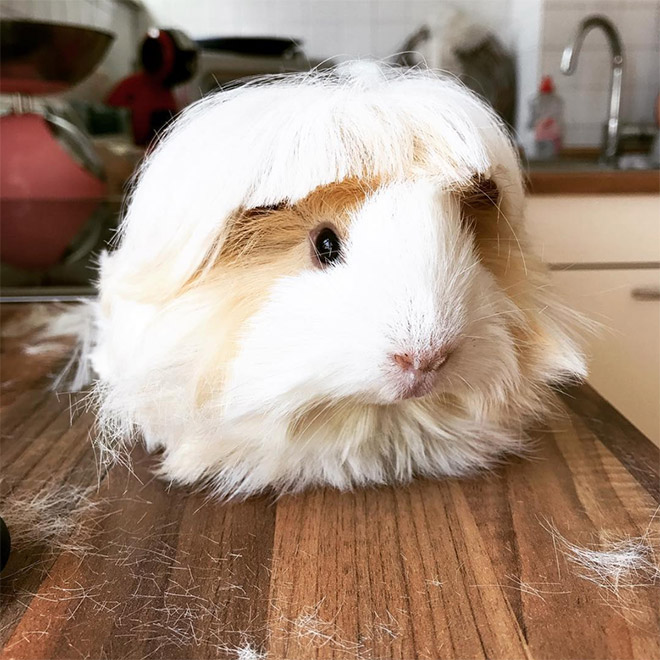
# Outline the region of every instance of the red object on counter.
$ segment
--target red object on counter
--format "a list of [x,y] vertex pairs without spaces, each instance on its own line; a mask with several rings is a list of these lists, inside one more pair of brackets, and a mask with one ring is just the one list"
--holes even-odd
[[109,105],[129,108],[132,112],[132,123],[134,142],[138,145],[147,145],[179,110],[172,88],[191,77],[196,67],[197,51],[194,43],[179,30],[160,30],[152,27],[147,33],[141,45],[141,60],[143,71],[124,79],[115,87],[106,100]]
[[44,117],[37,114],[11,114],[0,118],[0,257],[2,261],[21,268],[46,269],[58,263],[69,244],[88,219],[105,195],[106,185],[77,163],[54,137]]
[[541,81],[539,88],[539,92],[544,93],[554,93],[555,89],[554,81],[551,76],[544,76]]
[[144,72],[132,75],[120,82],[109,95],[106,101],[108,105],[130,108],[132,115],[132,125],[134,142],[138,145],[145,145],[149,143],[159,126],[167,122],[178,110],[176,101],[170,89],[163,87],[161,82]]

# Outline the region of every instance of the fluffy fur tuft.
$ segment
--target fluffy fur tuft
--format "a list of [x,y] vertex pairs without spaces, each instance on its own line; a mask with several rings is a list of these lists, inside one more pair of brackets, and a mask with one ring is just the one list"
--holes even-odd
[[[583,357],[570,330],[571,314],[550,292],[545,271],[527,247],[523,224],[523,188],[516,152],[494,114],[457,83],[427,72],[405,71],[362,63],[329,72],[270,78],[209,97],[185,111],[144,164],[124,219],[119,249],[102,260],[97,322],[99,337],[93,355],[101,413],[101,442],[110,445],[141,435],[150,449],[163,448],[162,475],[179,482],[208,481],[224,496],[243,496],[271,487],[283,492],[326,483],[340,488],[409,479],[414,475],[459,475],[491,464],[504,453],[522,450],[525,426],[546,412],[552,382],[585,376]],[[341,260],[321,269],[312,242],[323,227],[331,227],[341,242]],[[420,356],[436,356],[431,368]]]

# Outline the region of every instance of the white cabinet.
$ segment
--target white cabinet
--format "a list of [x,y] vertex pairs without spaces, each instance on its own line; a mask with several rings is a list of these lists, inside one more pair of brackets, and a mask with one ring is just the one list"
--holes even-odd
[[602,325],[589,342],[590,372],[589,383],[655,443],[660,444],[660,298],[654,299],[648,294],[654,291],[660,294],[660,269],[634,269],[630,270],[609,270],[559,271],[552,273],[556,286],[571,305]]
[[651,263],[660,261],[660,195],[611,195],[607,196],[589,195],[579,196],[575,195],[551,196],[540,195],[527,198],[527,227],[538,253],[548,264],[623,264]]
[[660,283],[660,196],[645,195],[608,197],[532,197],[528,206],[529,229],[533,244],[554,270],[552,276],[557,288],[574,308],[601,324],[601,329],[589,339],[590,371],[589,383],[656,444],[660,443]]

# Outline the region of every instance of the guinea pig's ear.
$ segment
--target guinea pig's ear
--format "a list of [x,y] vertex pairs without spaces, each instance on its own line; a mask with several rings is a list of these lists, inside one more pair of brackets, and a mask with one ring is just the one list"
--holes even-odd
[[480,174],[474,176],[467,187],[460,190],[463,217],[466,225],[471,226],[482,221],[484,217],[494,213],[496,216],[499,211],[500,201],[500,192],[497,185],[493,179]]

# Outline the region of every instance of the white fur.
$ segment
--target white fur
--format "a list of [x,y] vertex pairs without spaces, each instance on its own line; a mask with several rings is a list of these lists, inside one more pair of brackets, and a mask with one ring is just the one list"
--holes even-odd
[[[120,248],[102,260],[98,322],[99,339],[92,358],[98,374],[103,442],[122,440],[139,431],[150,448],[164,447],[163,474],[180,482],[208,479],[221,495],[245,495],[270,487],[290,491],[319,483],[341,487],[410,479],[414,474],[453,475],[491,464],[501,453],[521,450],[524,424],[545,410],[548,381],[585,374],[582,356],[566,329],[566,313],[547,290],[543,273],[529,274],[539,280],[523,302],[504,290],[480,260],[469,233],[461,224],[455,189],[477,174],[492,176],[502,194],[502,209],[522,243],[509,249],[525,251],[522,223],[523,190],[516,154],[492,113],[457,83],[428,73],[399,71],[359,63],[336,72],[285,77],[208,97],[186,111],[144,165],[122,227]],[[243,326],[234,360],[209,371],[209,347],[224,340],[221,288],[183,286],[196,272],[203,282],[222,246],[226,221],[238,209],[301,199],[318,186],[349,178],[381,178],[388,181],[352,213],[343,264],[322,271],[310,266],[298,274],[277,279],[262,304]],[[455,349],[430,396],[401,400],[390,354],[449,344]],[[531,368],[522,370],[509,323],[525,324],[529,306],[544,338]],[[196,397],[202,379],[211,394],[201,405]],[[422,144],[424,159],[413,158]]]

